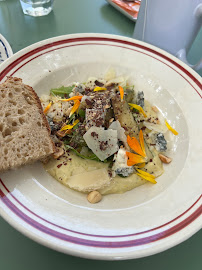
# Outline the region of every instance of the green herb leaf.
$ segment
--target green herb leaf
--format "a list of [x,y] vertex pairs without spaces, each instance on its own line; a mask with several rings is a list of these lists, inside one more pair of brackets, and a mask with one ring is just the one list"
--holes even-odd
[[75,130],[79,127],[80,123],[80,122],[76,124],[73,128],[73,130]]
[[81,154],[75,149],[69,145],[67,144],[65,144],[65,147],[71,150],[78,156],[84,159],[94,160],[97,161],[101,162],[99,158],[94,154],[88,155],[90,156],[85,156]]
[[80,117],[85,118],[85,111],[81,109],[79,109],[78,114]]
[[68,125],[69,124],[74,121],[71,120],[75,120],[75,114],[76,113],[72,114],[68,121]]
[[50,90],[50,93],[53,95],[58,95],[62,97],[64,97],[64,95],[69,96],[69,95],[72,91],[75,86],[76,85],[72,85],[72,86],[65,87],[63,86],[59,88],[54,88]]
[[133,108],[132,107],[132,112],[138,114],[139,114],[139,111],[137,109]]
[[123,86],[124,91],[129,90],[134,90],[134,85],[129,85],[131,86]]

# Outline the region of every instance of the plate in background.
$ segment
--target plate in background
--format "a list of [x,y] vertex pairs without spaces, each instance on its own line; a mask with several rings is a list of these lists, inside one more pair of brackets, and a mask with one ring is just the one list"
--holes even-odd
[[133,21],[136,21],[137,19],[140,7],[141,0],[132,1],[116,0],[106,0],[106,1],[123,14]]
[[46,246],[65,253],[82,257],[95,259],[112,260],[138,258],[154,254],[172,247],[187,239],[200,229],[202,225],[202,200],[201,163],[202,157],[201,144],[202,124],[198,117],[202,115],[201,96],[201,77],[189,67],[175,57],[160,49],[143,42],[121,36],[98,34],[77,34],[57,37],[36,43],[18,52],[0,66],[0,82],[5,80],[7,76],[11,75],[22,78],[24,83],[31,85],[39,95],[49,93],[50,89],[75,81],[85,81],[89,76],[102,77],[110,66],[117,71],[117,75],[129,75],[137,90],[143,90],[147,99],[160,108],[166,117],[179,132],[179,136],[175,136],[173,151],[173,161],[169,166],[165,166],[165,173],[159,178],[156,186],[149,183],[123,194],[114,194],[105,196],[99,204],[93,205],[88,203],[85,195],[69,189],[59,183],[47,174],[40,163],[27,166],[0,175],[0,215],[19,231],[34,240]]
[[0,34],[0,64],[4,61],[6,60],[13,55],[13,53],[11,47],[6,39]]

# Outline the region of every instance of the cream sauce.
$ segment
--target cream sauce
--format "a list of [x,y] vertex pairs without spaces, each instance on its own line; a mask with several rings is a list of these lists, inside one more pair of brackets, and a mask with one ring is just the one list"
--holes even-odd
[[[81,179],[81,183],[88,180],[88,173],[86,172],[91,172],[90,177],[92,180],[92,174],[94,174],[95,182],[97,178],[97,174],[98,170],[102,169],[106,169],[107,172],[109,164],[95,161],[91,160],[82,159],[72,152],[67,152],[58,160],[52,159],[46,164],[44,166],[48,173],[54,177],[58,181],[69,188],[68,180],[72,185],[72,177],[78,174],[77,183],[79,178]],[[125,178],[118,176],[118,175],[112,178],[108,177],[108,181],[100,179],[99,188],[96,185],[96,189],[102,194],[122,193],[126,192],[146,183],[147,181],[143,179],[135,173]],[[157,152],[154,147],[149,147],[153,157],[152,161],[147,163],[144,168],[147,172],[156,176],[157,177],[161,175],[164,172],[162,163],[159,158]],[[151,116],[151,121],[155,120],[158,114],[151,109],[151,104],[146,101],[145,104],[145,111],[147,115],[147,119]],[[93,190],[92,185],[88,189],[82,190],[78,187],[73,188],[73,189],[86,193]],[[150,137],[145,138],[148,145],[153,142]],[[140,113],[138,116],[138,120],[146,120]],[[143,132],[149,133],[151,132],[147,129]]]
[[[54,177],[58,181],[64,185],[69,187],[68,180],[73,176],[77,175],[81,177],[81,181],[85,181],[85,177],[87,177],[86,172],[95,172],[95,180],[97,177],[97,170],[104,168],[107,170],[109,165],[110,164],[90,160],[86,160],[79,157],[74,154],[75,153],[69,152],[67,158],[65,154],[65,156],[60,158],[60,160],[51,159],[47,164],[43,164],[48,173]],[[112,178],[107,182],[100,183],[100,188],[96,189],[102,194],[123,193],[130,190],[134,189],[134,188],[146,183],[147,181],[143,179],[134,173],[126,178],[119,177],[121,176],[116,176]],[[156,177],[161,175],[164,170],[161,162],[158,156],[158,151],[153,151],[154,156],[153,161],[148,163],[143,169],[147,169],[147,172],[155,175]],[[95,189],[91,188],[83,191],[86,193]],[[77,187],[76,190],[81,191]]]

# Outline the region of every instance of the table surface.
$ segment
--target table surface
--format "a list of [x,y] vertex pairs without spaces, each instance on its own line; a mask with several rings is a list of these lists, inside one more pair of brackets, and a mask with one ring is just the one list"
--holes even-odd
[[[36,18],[24,15],[21,10],[20,4],[18,0],[6,0],[0,3],[0,33],[7,39],[11,46],[14,53],[35,42],[55,36],[74,33],[105,33],[121,35],[131,37],[135,24],[108,4],[103,0],[55,0],[53,12],[46,16]],[[9,225],[0,217],[0,269],[4,270],[17,269],[23,270],[42,269],[56,269],[69,268],[73,267],[77,269],[87,268],[91,269],[95,268],[99,270],[103,267],[110,269],[115,266],[118,269],[128,269],[141,267],[142,270],[147,269],[162,269],[166,270],[169,269],[197,270],[201,269],[202,261],[202,230],[183,243],[159,254],[144,258],[118,262],[114,262],[90,260],[78,258],[60,253],[40,245],[27,238]],[[202,29],[201,29],[188,55],[188,60],[193,64],[202,57]],[[202,69],[198,73],[202,76]]]

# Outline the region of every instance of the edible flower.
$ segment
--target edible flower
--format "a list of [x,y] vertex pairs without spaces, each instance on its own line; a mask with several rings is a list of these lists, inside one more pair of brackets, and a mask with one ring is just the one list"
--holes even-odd
[[73,96],[73,97],[66,99],[58,99],[61,101],[66,101],[64,102],[69,101],[75,100],[73,101],[77,100],[81,100],[83,96]]
[[80,122],[79,121],[78,119],[76,120],[75,120],[73,124],[69,124],[62,127],[60,131],[66,130],[70,130],[71,129]]
[[135,137],[133,137],[131,138],[128,134],[127,138],[127,142],[130,148],[138,154],[142,156],[142,157],[146,157],[146,154],[144,145],[144,141],[143,134],[142,130],[140,130],[139,137],[140,144],[138,141]]
[[124,91],[123,87],[119,86],[118,86],[120,93],[121,100],[123,100],[124,95]]
[[74,103],[74,104],[71,110],[69,117],[70,117],[77,111],[78,111],[80,105],[80,101],[79,100],[75,100]]
[[44,110],[44,112],[43,110],[44,114],[46,114],[52,105],[52,102],[50,102]]
[[178,132],[169,125],[169,124],[165,119],[165,123],[167,127],[174,135],[178,135]]
[[146,154],[145,150],[143,134],[142,130],[140,130],[139,137],[140,144],[138,141],[135,137],[133,137],[131,138],[128,134],[127,138],[127,142],[130,148],[138,154],[136,154],[128,152],[126,152],[127,158],[128,156],[127,165],[130,166],[141,163],[145,163]]
[[142,157],[142,156],[129,152],[126,151],[126,156],[128,157],[127,164],[128,166],[132,166],[136,164],[143,163],[145,162],[145,158]]
[[142,178],[155,184],[157,183],[155,179],[155,176],[144,171],[137,169],[136,169],[138,173],[136,174]]
[[144,162],[145,163],[137,164],[138,169],[139,168],[141,168],[145,167],[146,163]]
[[103,87],[96,87],[95,86],[94,91],[103,91],[108,89],[104,87]]
[[147,117],[147,116],[142,107],[136,104],[128,103],[131,107],[136,109],[137,110],[141,113],[142,113],[145,118]]

